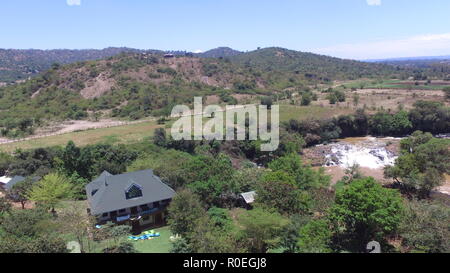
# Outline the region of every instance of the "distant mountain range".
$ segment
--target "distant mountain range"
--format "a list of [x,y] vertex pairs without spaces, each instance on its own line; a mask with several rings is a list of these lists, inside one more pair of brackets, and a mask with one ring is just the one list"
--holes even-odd
[[412,57],[396,58],[386,59],[370,60],[366,60],[366,62],[377,63],[381,63],[396,66],[414,68],[432,68],[436,69],[438,67],[446,66],[447,68],[450,64],[450,55],[446,56],[432,56]]
[[[45,50],[31,49],[27,50],[7,49],[0,49],[0,82],[12,83],[30,78],[50,69],[56,63],[64,65],[78,62],[104,59],[124,53],[148,53],[161,55],[169,53],[179,56],[184,56],[204,58],[226,58],[242,66],[252,66],[265,70],[294,71],[298,73],[311,74],[312,78],[316,74],[330,78],[341,77],[345,74],[354,73],[355,75],[372,74],[372,66],[363,65],[364,62],[345,60],[281,48],[265,48],[247,52],[243,52],[227,47],[220,47],[200,53],[195,53],[183,51],[144,50],[122,47],[112,47],[103,49],[94,49],[72,50],[67,49]],[[436,57],[420,57],[368,60],[364,63],[371,63],[410,67],[427,67],[438,62],[443,62],[447,65],[450,64],[450,56],[440,56]],[[358,74],[358,68],[362,70]],[[384,67],[382,71],[388,71]],[[326,73],[332,71],[334,73]]]
[[[309,85],[330,84],[334,80],[350,80],[362,78],[379,78],[409,76],[409,71],[383,64],[358,62],[280,48],[272,47],[243,53],[227,48],[219,48],[200,54],[181,52],[173,52],[169,57],[162,51],[147,52],[129,49],[119,49],[108,52],[93,51],[87,56],[88,51],[75,51],[73,57],[64,56],[71,51],[54,51],[15,52],[17,56],[21,56],[25,59],[9,58],[11,60],[25,62],[27,56],[34,60],[40,54],[55,57],[45,63],[46,57],[39,58],[49,69],[22,83],[0,87],[0,124],[21,119],[56,120],[87,118],[89,111],[108,111],[111,116],[135,119],[151,115],[158,116],[169,113],[172,105],[191,103],[194,96],[205,96],[212,95],[224,102],[233,103],[235,94],[255,96],[277,93],[282,95],[288,92],[307,90]],[[64,65],[51,65],[54,61],[66,62],[103,57],[99,54],[105,54],[103,59]],[[112,57],[106,57],[114,53],[120,53]],[[133,53],[122,53],[130,50]]]
[[432,60],[436,61],[437,60],[450,60],[450,55],[446,55],[448,56],[429,56],[409,57],[392,58],[382,59],[371,59],[365,60],[363,61],[370,62],[380,62],[387,63],[392,62],[411,61],[417,61]]

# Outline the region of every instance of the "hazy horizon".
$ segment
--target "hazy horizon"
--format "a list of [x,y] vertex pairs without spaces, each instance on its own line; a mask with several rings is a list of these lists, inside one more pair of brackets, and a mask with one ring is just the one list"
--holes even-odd
[[[47,49],[33,48],[0,48],[0,50],[41,50],[45,51],[60,50],[103,50],[109,48],[125,48],[129,49],[136,50],[148,51],[153,50],[165,52],[175,52],[180,51],[180,52],[184,51],[192,53],[203,53],[212,50],[220,48],[228,48],[239,51],[243,53],[253,51],[258,49],[249,50],[241,51],[229,46],[219,46],[203,51],[190,51],[175,49],[170,49],[148,48],[133,48],[125,46],[109,46],[102,48],[51,48]],[[450,53],[442,55],[426,56],[414,56],[400,57],[380,58],[360,59],[344,58],[337,56],[330,55],[306,51],[284,48],[288,50],[293,50],[303,52],[317,54],[344,59],[356,60],[361,61],[372,61],[395,60],[426,59],[430,59],[437,58],[435,59],[446,58],[450,58]],[[278,46],[271,46],[265,47],[260,49],[277,47],[278,48],[283,48]]]
[[0,4],[3,14],[0,18],[0,24],[7,26],[0,29],[0,48],[11,49],[101,49],[109,47],[124,47],[142,49],[174,50],[194,52],[204,51],[221,46],[225,46],[241,51],[252,51],[259,47],[265,48],[273,46],[343,58],[361,60],[450,55],[450,32],[447,12],[450,8],[450,1],[440,0],[423,1],[419,0],[376,0],[318,1],[294,0],[279,1],[261,0],[257,1],[219,0],[212,2],[205,0],[180,1],[182,0],[156,1],[56,0],[17,0]]

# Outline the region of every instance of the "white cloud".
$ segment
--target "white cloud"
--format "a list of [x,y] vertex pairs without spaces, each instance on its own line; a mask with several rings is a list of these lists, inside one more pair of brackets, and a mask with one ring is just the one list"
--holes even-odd
[[367,4],[370,6],[380,6],[382,3],[382,1],[380,0],[366,0]]
[[199,49],[194,51],[192,52],[194,53],[203,53],[204,51]]
[[375,41],[350,44],[344,44],[313,50],[311,51],[321,54],[329,55],[343,58],[358,59],[377,59],[403,57],[428,56],[450,55],[450,33],[446,33],[442,34],[429,34],[389,40],[379,40]]
[[81,0],[66,0],[67,4],[67,5],[72,6],[80,6],[81,4]]

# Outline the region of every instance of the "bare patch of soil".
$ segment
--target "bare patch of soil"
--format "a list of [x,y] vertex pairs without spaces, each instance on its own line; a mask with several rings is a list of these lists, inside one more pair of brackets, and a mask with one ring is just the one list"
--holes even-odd
[[206,104],[209,105],[214,104],[218,104],[220,101],[220,97],[216,95],[209,95],[211,96],[207,96],[206,99]]
[[[391,181],[384,178],[384,172],[383,168],[376,169],[360,167],[359,170],[363,176],[368,177],[370,177],[369,176],[374,178],[378,181],[384,183],[388,183]],[[325,174],[331,176],[331,185],[334,185],[346,175],[345,172],[345,168],[343,168],[339,166],[331,166],[327,167],[324,167],[325,170]]]
[[[12,206],[12,208],[17,209],[22,209],[22,206],[20,202],[10,202],[10,203]],[[35,206],[36,205],[32,202],[29,201],[25,203],[25,209],[33,209]]]
[[[445,95],[443,91],[437,90],[418,90],[396,89],[359,89],[356,91],[351,92],[346,90],[346,102],[339,102],[333,105],[328,102],[327,93],[318,93],[318,100],[313,102],[312,105],[317,105],[326,107],[331,109],[342,107],[354,110],[365,106],[369,113],[374,111],[382,107],[387,110],[396,111],[401,106],[405,109],[412,109],[415,102],[421,100],[445,102]],[[358,98],[358,102],[353,101],[356,95]]]
[[231,96],[238,100],[238,103],[241,104],[247,104],[253,101],[256,97],[255,95],[245,94],[234,94]]
[[81,90],[80,93],[83,97],[88,99],[93,98],[99,97],[105,93],[111,90],[111,89],[115,84],[115,80],[108,77],[104,74],[101,74],[92,80],[89,80],[86,84],[87,87]]
[[80,131],[91,129],[101,128],[114,126],[118,126],[126,124],[127,122],[108,119],[103,119],[105,120],[100,120],[96,122],[92,121],[84,120],[75,120],[63,122],[64,123],[53,124],[47,127],[41,129],[36,132],[36,135],[40,135],[52,133],[58,134],[62,134],[71,132]]
[[445,194],[450,196],[450,175],[446,174],[445,176],[446,180],[444,184],[440,187],[438,188],[438,192]]

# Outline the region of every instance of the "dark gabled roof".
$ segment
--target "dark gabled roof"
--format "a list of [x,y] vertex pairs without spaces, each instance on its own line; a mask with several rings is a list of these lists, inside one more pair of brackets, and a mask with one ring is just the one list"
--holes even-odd
[[[97,178],[90,183],[85,188],[91,210],[91,214],[96,215],[131,207],[138,206],[159,201],[173,198],[175,194],[174,190],[162,182],[159,177],[155,176],[152,170],[145,170],[117,175],[112,175],[105,171]],[[130,188],[133,184],[139,186],[142,191],[142,197],[127,200],[125,194],[126,190]]]
[[5,186],[5,188],[6,190],[10,190],[14,187],[13,186],[19,183],[24,181],[26,178],[22,176],[14,176]]
[[[14,176],[5,186],[5,188],[6,190],[10,190],[17,184],[26,180],[26,178],[22,176]],[[42,178],[38,177],[32,177],[31,180],[32,183],[34,183],[40,180]]]

